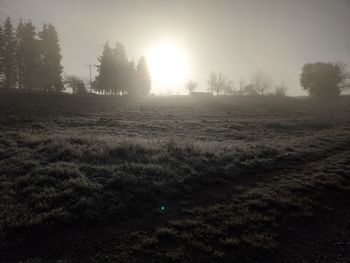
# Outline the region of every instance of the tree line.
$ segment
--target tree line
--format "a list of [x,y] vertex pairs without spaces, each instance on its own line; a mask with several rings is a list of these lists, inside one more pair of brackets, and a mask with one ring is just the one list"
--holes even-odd
[[[273,83],[269,75],[261,71],[257,71],[253,76],[249,84],[245,79],[241,78],[238,83],[238,87],[235,86],[234,82],[221,72],[211,71],[207,83],[207,93],[215,95],[238,96],[250,96],[267,95],[286,96],[287,88],[285,84],[283,83],[274,86],[274,90],[272,93],[271,91],[273,87]],[[194,92],[197,87],[197,83],[193,81],[186,82],[185,88],[189,91],[190,94]]]
[[[62,57],[58,34],[53,24],[44,24],[39,32],[30,20],[26,22],[20,21],[16,27],[12,23],[11,19],[7,18],[4,23],[0,25],[0,89],[13,89],[49,92],[62,92],[67,87],[71,88],[73,93],[87,93],[83,80],[75,76],[68,76],[62,77],[63,69],[61,63]],[[97,94],[110,95],[133,95],[144,96],[150,93],[151,85],[151,78],[145,57],[141,57],[137,63],[128,59],[125,47],[117,42],[113,48],[107,42],[104,46],[102,55],[98,57],[98,63],[97,68],[98,74],[90,86]],[[300,84],[311,96],[327,98],[339,96],[342,91],[350,86],[349,81],[350,75],[343,63],[331,63],[317,62],[315,63],[308,63],[303,66],[300,78]],[[261,95],[267,95],[286,96],[287,87],[283,83],[273,86],[271,79],[268,75],[260,71],[256,72],[248,84],[243,78],[239,80],[238,87],[226,76],[220,72],[212,71],[209,75],[207,92],[217,95],[235,95],[239,96],[248,95],[252,96]],[[197,83],[190,81],[186,84],[186,88],[191,94],[197,87]],[[271,91],[274,86],[274,92]]]
[[41,30],[37,31],[31,21],[24,22],[20,21],[16,28],[9,17],[4,22],[0,27],[0,88],[5,89],[16,89],[49,92],[47,91],[61,92],[64,88],[62,77],[63,68],[61,65],[61,50],[58,35],[55,27],[51,24],[44,24]]
[[[350,74],[345,63],[333,63],[317,62],[315,63],[308,63],[303,66],[300,78],[300,84],[303,89],[308,92],[310,96],[327,99],[337,97],[346,89],[350,88]],[[232,80],[231,80],[220,72],[212,71],[209,75],[207,91],[211,94],[218,95],[254,96],[263,95],[286,96],[287,88],[283,83],[274,86],[274,91],[272,92],[273,83],[269,75],[258,70],[253,76],[249,84],[242,78],[240,79],[238,88],[236,88]],[[197,87],[197,83],[193,81],[189,81],[185,87],[191,95]]]
[[[31,91],[54,92],[62,92],[68,87],[74,93],[82,94],[87,92],[84,82],[81,78],[71,75],[62,76],[63,68],[61,64],[62,57],[58,33],[52,24],[43,24],[42,28],[39,32],[30,20],[26,22],[21,21],[15,27],[9,17],[0,26],[0,89],[14,89]],[[98,74],[92,84],[92,87],[95,92],[106,95],[139,95],[143,96],[149,94],[151,87],[151,79],[145,58],[141,57],[137,64],[128,60],[125,48],[122,44],[117,43],[113,49],[106,42],[102,55],[98,57],[99,65],[96,65]]]

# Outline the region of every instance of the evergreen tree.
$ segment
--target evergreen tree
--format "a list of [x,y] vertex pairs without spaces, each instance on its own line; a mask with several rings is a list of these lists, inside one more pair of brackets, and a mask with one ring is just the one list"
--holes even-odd
[[151,79],[148,68],[146,60],[144,57],[141,57],[138,62],[137,67],[138,88],[139,94],[142,96],[148,95],[151,89]]
[[103,92],[104,94],[115,95],[124,95],[129,93],[129,90],[132,85],[131,80],[133,78],[132,73],[135,69],[134,64],[128,61],[128,60],[125,48],[123,45],[117,42],[115,48],[112,49],[107,42],[104,47],[103,55],[98,58],[100,64],[96,67],[99,74],[96,78],[95,83],[95,90],[99,92]]
[[99,65],[97,65],[98,76],[96,77],[95,84],[95,90],[100,93],[105,94],[109,94],[113,90],[114,74],[113,52],[109,45],[108,41],[104,46],[104,49],[102,54],[99,58],[98,56]]
[[61,92],[64,88],[62,81],[62,76],[63,68],[61,65],[61,60],[62,58],[61,53],[61,49],[59,44],[59,40],[57,32],[55,28],[52,24],[44,24],[43,29],[39,34],[40,39],[41,65],[40,74],[41,82],[41,86],[42,90],[47,91]]
[[3,35],[3,57],[2,62],[3,66],[4,78],[5,78],[4,83],[5,88],[15,88],[16,82],[16,57],[15,53],[16,47],[16,38],[14,28],[13,26],[10,18],[7,18],[4,24]]
[[113,87],[112,91],[114,95],[119,94],[120,94],[124,95],[128,93],[128,89],[130,82],[130,70],[132,70],[133,65],[129,64],[125,48],[121,43],[117,42],[115,47],[113,50],[113,66],[114,76]]
[[22,88],[32,90],[37,89],[40,84],[40,80],[43,76],[40,75],[40,65],[39,40],[36,39],[36,32],[34,27],[31,21],[24,24],[22,23],[18,24],[17,33],[17,56],[18,84],[19,88]]
[[138,76],[137,74],[135,62],[133,60],[129,62],[128,61],[127,78],[127,83],[126,90],[127,88],[127,93],[132,96],[137,95],[138,91]]
[[104,47],[103,54],[98,58],[99,64],[97,67],[98,75],[94,82],[94,89],[99,93],[111,95],[135,95],[137,94],[146,95],[150,92],[151,82],[147,66],[146,60],[142,57],[139,61],[138,65],[136,67],[134,61],[128,61],[128,60],[125,48],[122,44],[117,42],[115,48],[112,49],[107,42]]
[[16,36],[16,63],[17,77],[18,85],[19,89],[22,89],[24,87],[23,70],[23,50],[25,47],[23,43],[23,29],[24,25],[21,19],[20,22],[17,27]]

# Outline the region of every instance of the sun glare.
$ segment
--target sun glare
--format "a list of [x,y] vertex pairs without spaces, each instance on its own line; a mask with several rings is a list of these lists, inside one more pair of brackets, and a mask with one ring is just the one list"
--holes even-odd
[[158,43],[151,47],[147,53],[146,57],[148,61],[149,66],[152,79],[153,92],[160,94],[164,93],[169,92],[177,93],[182,91],[184,83],[188,80],[189,76],[189,57],[186,49],[179,44],[174,41],[163,41]]

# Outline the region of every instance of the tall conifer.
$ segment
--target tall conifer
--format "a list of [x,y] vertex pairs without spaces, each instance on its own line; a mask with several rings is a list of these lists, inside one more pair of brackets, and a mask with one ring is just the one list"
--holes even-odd
[[113,52],[109,45],[108,41],[104,46],[104,49],[102,54],[99,58],[98,56],[99,65],[97,65],[98,76],[96,77],[95,84],[95,90],[99,92],[99,93],[108,94],[113,90],[114,74]]
[[16,47],[16,38],[15,31],[10,18],[7,18],[4,24],[3,35],[3,58],[2,65],[3,63],[4,81],[4,87],[7,88],[15,88],[16,84],[16,57],[15,53]]
[[44,91],[52,91],[59,92],[64,89],[62,78],[63,67],[61,65],[61,60],[62,58],[58,35],[55,27],[51,24],[44,24],[43,28],[41,32],[39,32],[40,42],[41,64],[40,74],[41,76],[41,89]]
[[144,57],[141,57],[138,62],[137,67],[138,88],[139,94],[142,96],[148,95],[150,93],[151,87],[151,77],[148,68],[146,60]]
[[40,45],[40,41],[36,37],[36,32],[31,20],[23,25],[22,29],[18,33],[18,50],[19,56],[18,62],[19,68],[18,72],[19,80],[19,86],[31,90],[37,89],[40,84],[40,80],[42,76],[40,76],[40,70],[41,58],[39,50]]

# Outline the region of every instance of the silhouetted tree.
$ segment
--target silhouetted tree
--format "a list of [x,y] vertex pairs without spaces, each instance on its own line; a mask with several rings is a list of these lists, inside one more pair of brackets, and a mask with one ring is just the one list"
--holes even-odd
[[18,87],[31,90],[38,89],[41,82],[40,80],[42,77],[40,73],[41,68],[40,43],[38,39],[36,39],[36,34],[35,27],[33,26],[31,21],[24,24],[21,21],[17,28],[17,50],[16,55],[17,59]]
[[208,85],[208,91],[212,93],[216,92],[216,95],[220,95],[228,84],[228,78],[221,73],[217,73],[214,71],[212,71],[209,76]]
[[339,96],[341,92],[345,87],[345,83],[349,77],[349,75],[344,64],[338,63],[328,63],[318,62],[316,63],[308,63],[304,65],[302,69],[302,73],[300,79],[300,83],[304,90],[305,90],[312,96],[322,98],[330,98]]
[[188,90],[189,94],[191,94],[196,89],[197,85],[197,83],[193,81],[188,81],[185,86],[185,89]]
[[134,65],[128,62],[128,61],[125,49],[123,45],[119,43],[116,43],[116,47],[112,49],[107,42],[104,47],[103,55],[98,58],[99,63],[101,64],[97,66],[97,70],[99,74],[96,78],[96,86],[98,91],[101,92],[101,90],[104,94],[117,95],[123,95],[127,93],[131,85],[130,80],[132,74],[131,71],[134,70]]
[[105,95],[110,93],[113,89],[114,76],[113,53],[111,48],[110,47],[108,42],[104,45],[104,49],[102,54],[99,58],[98,56],[99,65],[97,65],[97,72],[99,73],[95,81],[95,90],[100,93],[105,94]]
[[112,95],[147,95],[150,91],[151,85],[151,81],[146,61],[144,57],[141,57],[136,67],[134,61],[128,61],[126,51],[123,45],[119,43],[116,43],[116,47],[112,49],[107,42],[104,47],[103,54],[98,58],[99,64],[97,67],[98,75],[95,80],[94,85],[95,90],[100,93]]
[[137,69],[136,67],[138,82],[138,86],[139,94],[142,96],[148,95],[150,93],[151,87],[151,78],[148,67],[146,59],[142,56],[139,60],[137,64]]
[[22,61],[24,45],[23,44],[23,29],[24,25],[21,19],[17,27],[16,36],[16,66],[17,74],[18,88],[22,89],[24,85],[23,74],[22,76],[23,68],[23,61]]
[[286,96],[287,90],[287,88],[284,83],[280,83],[282,84],[276,85],[274,93],[275,96],[277,96],[281,97]]
[[7,18],[4,24],[3,35],[3,59],[2,59],[4,78],[5,78],[4,83],[5,88],[14,88],[16,84],[16,56],[15,52],[16,48],[16,37],[13,25],[10,18]]
[[39,32],[40,42],[41,63],[40,74],[41,83],[41,87],[43,91],[50,91],[61,92],[64,88],[62,81],[62,76],[63,68],[61,65],[61,60],[62,58],[58,35],[55,27],[51,24],[44,24],[41,32]]
[[134,60],[128,62],[128,67],[126,71],[126,83],[125,85],[126,89],[126,93],[125,94],[131,95],[133,96],[138,95],[139,91],[138,85],[139,87],[137,71],[136,70],[137,68],[135,64]]
[[67,87],[71,89],[73,94],[86,94],[87,92],[85,85],[83,80],[78,77],[73,75],[68,75],[70,76],[65,76],[64,81],[64,85],[65,83]]
[[0,87],[10,88],[14,88],[49,91],[62,91],[63,87],[62,78],[62,73],[63,69],[60,63],[62,58],[57,32],[52,24],[46,25],[44,23],[43,29],[39,34],[39,40],[36,30],[31,21],[24,23],[20,21],[15,31],[10,18],[7,18],[2,28],[0,25]]
[[113,76],[114,78],[112,88],[112,94],[115,95],[120,94],[124,95],[128,93],[128,89],[131,85],[130,80],[131,75],[130,70],[134,70],[134,67],[129,64],[125,48],[121,43],[117,42],[115,47],[112,51],[112,58]]
[[264,73],[260,71],[257,71],[253,76],[252,81],[253,86],[254,84],[255,89],[260,95],[264,95],[264,91],[265,92],[270,89],[272,84],[271,81],[270,77]]

